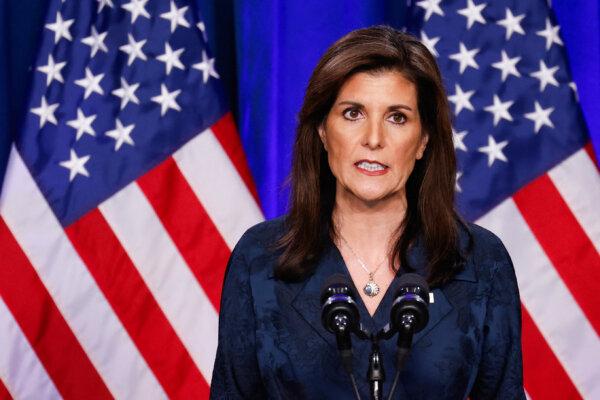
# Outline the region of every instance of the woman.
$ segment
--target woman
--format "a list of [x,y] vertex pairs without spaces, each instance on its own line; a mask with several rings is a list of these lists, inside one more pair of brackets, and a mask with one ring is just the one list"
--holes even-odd
[[[426,277],[433,293],[429,323],[416,337],[394,398],[411,399],[523,399],[520,337],[520,306],[513,266],[500,240],[482,227],[464,224],[454,210],[455,160],[447,101],[435,59],[416,38],[383,26],[353,31],[334,44],[323,57],[311,77],[299,119],[291,179],[292,193],[290,212],[286,217],[262,223],[248,230],[233,251],[226,275],[221,306],[219,342],[211,389],[211,399],[261,398],[300,398],[304,399],[353,398],[352,386],[337,354],[334,337],[321,325],[320,290],[326,279],[336,273],[347,274],[355,286],[361,322],[373,332],[388,323],[398,275],[411,270]],[[366,376],[371,343],[354,339],[354,371],[363,398],[369,398]],[[387,377],[395,375],[395,339],[380,343]],[[391,383],[389,378],[383,388],[386,395]]]

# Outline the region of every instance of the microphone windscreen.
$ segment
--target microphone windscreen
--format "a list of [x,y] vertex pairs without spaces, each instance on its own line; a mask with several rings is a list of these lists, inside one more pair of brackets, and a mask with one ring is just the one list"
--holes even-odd
[[323,284],[321,288],[321,293],[324,293],[329,288],[332,286],[340,286],[344,285],[349,287],[350,285],[347,276],[341,273],[337,273],[328,277]]
[[400,276],[398,286],[401,288],[405,287],[418,286],[424,289],[429,293],[429,287],[425,278],[420,275],[416,273],[405,273]]

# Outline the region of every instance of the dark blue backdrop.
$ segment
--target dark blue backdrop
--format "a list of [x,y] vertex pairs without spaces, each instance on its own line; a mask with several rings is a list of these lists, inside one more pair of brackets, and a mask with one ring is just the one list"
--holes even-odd
[[[358,0],[279,0],[263,1],[225,0],[197,1],[207,28],[208,38],[217,60],[217,67],[226,86],[266,217],[273,217],[284,213],[288,196],[283,184],[288,173],[297,114],[310,73],[327,47],[342,35],[356,28],[383,23],[398,27],[404,23],[404,2],[385,0],[370,1]],[[2,176],[11,138],[20,128],[28,93],[29,69],[37,50],[38,36],[42,29],[48,0],[3,0],[0,4],[0,53],[4,61],[0,63],[0,176]],[[600,147],[600,0],[573,1],[554,1],[553,5],[569,55],[573,77],[578,87],[582,107],[598,154]]]

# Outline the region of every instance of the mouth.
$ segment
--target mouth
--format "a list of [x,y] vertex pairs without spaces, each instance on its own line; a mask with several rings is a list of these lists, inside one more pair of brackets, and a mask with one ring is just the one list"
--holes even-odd
[[357,169],[361,172],[368,175],[380,175],[385,174],[389,170],[388,166],[379,162],[371,160],[360,160],[354,164]]

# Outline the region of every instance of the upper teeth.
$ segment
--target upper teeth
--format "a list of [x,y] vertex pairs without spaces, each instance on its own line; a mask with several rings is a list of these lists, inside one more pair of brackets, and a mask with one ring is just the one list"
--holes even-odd
[[374,163],[370,163],[365,161],[358,163],[358,167],[369,171],[375,171],[384,170],[384,166],[380,165],[382,164]]

